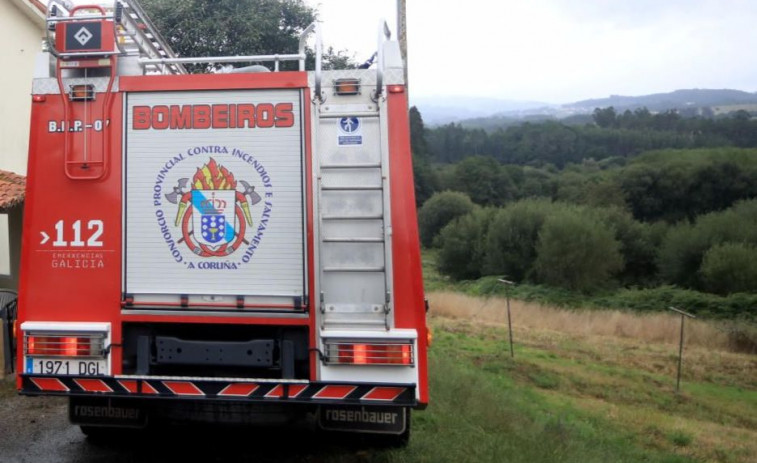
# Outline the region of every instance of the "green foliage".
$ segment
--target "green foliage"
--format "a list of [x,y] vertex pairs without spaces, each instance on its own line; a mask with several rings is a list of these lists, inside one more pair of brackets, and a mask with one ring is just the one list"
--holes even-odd
[[438,256],[439,270],[455,279],[475,279],[480,277],[483,266],[484,248],[489,225],[496,211],[492,209],[478,209],[466,215],[457,218],[443,228],[437,239],[440,250]]
[[416,207],[419,207],[429,199],[437,188],[437,182],[429,160],[428,148],[426,142],[424,124],[420,113],[414,105],[409,111],[411,149],[416,201]]
[[427,139],[433,161],[446,163],[457,162],[467,156],[475,154],[491,155],[503,163],[539,166],[550,163],[561,168],[571,163],[577,164],[590,158],[600,161],[610,158],[630,158],[649,150],[716,147],[720,146],[757,147],[757,121],[750,119],[748,114],[739,114],[714,120],[700,117],[684,117],[673,111],[652,114],[644,108],[617,114],[613,107],[596,109],[594,115],[595,124],[572,125],[562,121],[547,120],[539,123],[527,122],[516,125],[510,123],[485,131],[475,128],[466,128],[459,124],[449,124],[429,130]]
[[612,230],[615,238],[619,241],[621,251],[625,264],[622,271],[618,275],[621,282],[628,285],[649,285],[657,282],[657,255],[660,244],[668,228],[663,225],[651,225],[637,221],[624,209],[616,207],[588,209],[588,212]]
[[[510,295],[515,299],[547,305],[571,308],[617,309],[646,312],[654,312],[665,311],[671,305],[688,311],[704,318],[732,320],[724,329],[728,332],[735,349],[744,352],[757,353],[757,294],[735,293],[725,297],[667,285],[650,288],[622,288],[589,294],[584,294],[562,288],[521,282],[509,289]],[[485,276],[476,280],[455,281],[438,273],[438,258],[435,250],[427,250],[423,252],[425,286],[427,290],[451,290],[458,291],[474,296],[505,296],[505,287],[497,281],[501,276]]]
[[613,106],[605,108],[595,108],[593,115],[593,119],[596,125],[603,128],[609,128],[618,126],[617,114]]
[[536,245],[541,228],[547,216],[555,212],[559,207],[547,200],[524,200],[512,204],[498,211],[492,221],[486,241],[486,247],[483,272],[488,275],[504,275],[509,279],[516,281],[522,281],[527,277],[536,257]]
[[476,207],[467,195],[457,192],[445,191],[443,192],[434,194],[429,200],[425,202],[419,211],[418,215],[420,239],[422,244],[427,247],[431,246],[435,237],[443,227],[456,218],[468,214]]
[[455,180],[456,190],[464,192],[477,204],[485,206],[501,205],[512,198],[514,194],[514,185],[506,170],[501,167],[498,161],[491,157],[479,156],[469,156],[455,166]]
[[297,52],[299,34],[316,18],[316,11],[300,0],[184,0],[179,2],[171,0],[143,0],[142,4],[152,20],[173,49],[182,56],[259,55]]
[[[671,229],[661,244],[659,256],[660,277],[665,281],[690,288],[701,289],[705,288],[700,271],[705,254],[714,246],[730,243],[741,243],[757,246],[757,230],[754,226],[757,221],[757,200],[741,201],[725,211],[712,213],[700,216],[694,224],[681,224]],[[757,290],[757,280],[753,280],[748,290],[753,291]]]
[[739,242],[731,242],[712,246],[704,255],[700,271],[704,288],[710,292],[726,295],[732,293],[754,291],[757,286],[757,247]]
[[613,276],[623,269],[623,259],[620,249],[620,243],[615,239],[613,231],[607,226],[598,220],[586,215],[580,215],[568,209],[546,219],[540,232],[536,249],[537,257],[534,263],[535,272],[539,282],[582,292],[588,292],[607,285]]
[[686,150],[670,150],[649,153],[634,160],[631,165],[619,172],[620,184],[631,210],[636,218],[642,220],[664,220],[671,222],[683,219],[693,220],[696,216],[709,212],[725,209],[738,200],[757,196],[757,161],[754,150],[730,149]]

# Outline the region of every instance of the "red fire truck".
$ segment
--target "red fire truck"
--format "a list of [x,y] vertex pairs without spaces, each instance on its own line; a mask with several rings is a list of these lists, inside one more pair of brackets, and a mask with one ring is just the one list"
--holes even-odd
[[[70,419],[87,433],[166,420],[197,420],[255,422],[311,414],[327,430],[380,433],[406,440],[411,409],[423,408],[428,400],[426,352],[428,343],[409,142],[408,107],[400,49],[384,25],[380,28],[376,68],[334,71],[322,70],[320,33],[315,23],[304,32],[298,52],[291,54],[178,59],[134,0],[117,0],[113,7],[66,5],[54,0],[48,8],[48,44],[38,58],[34,79],[18,317],[18,389],[24,395],[58,395],[70,398]],[[209,73],[186,73],[187,62],[217,71],[222,63],[266,63]],[[315,33],[315,70],[305,71],[305,39]]]

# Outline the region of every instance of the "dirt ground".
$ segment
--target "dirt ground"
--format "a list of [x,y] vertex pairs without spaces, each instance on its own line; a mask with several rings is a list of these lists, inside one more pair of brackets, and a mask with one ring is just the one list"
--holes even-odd
[[141,431],[119,432],[104,440],[88,439],[78,427],[69,423],[67,399],[54,397],[23,397],[16,394],[12,376],[0,380],[0,463],[113,463],[191,461],[216,462],[279,462],[366,461],[370,452],[365,445],[351,436],[338,438],[324,435],[309,428],[282,428],[198,426],[179,426]]

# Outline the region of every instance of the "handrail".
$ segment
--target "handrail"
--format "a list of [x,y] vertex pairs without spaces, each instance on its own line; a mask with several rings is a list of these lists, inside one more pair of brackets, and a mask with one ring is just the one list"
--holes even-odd
[[143,58],[139,59],[139,64],[189,64],[206,63],[210,64],[219,63],[242,62],[255,61],[293,61],[304,60],[307,55],[301,54],[288,54],[282,55],[276,54],[274,55],[254,55],[232,56],[208,57],[193,57],[171,58]]
[[381,95],[383,90],[384,56],[383,46],[385,41],[391,39],[391,32],[385,19],[381,19],[379,24],[378,37],[378,57],[377,80],[377,85],[374,99],[378,99]]
[[[306,40],[308,36],[311,32],[316,31],[316,34],[319,34],[319,26],[317,22],[313,22],[303,31],[299,38],[299,42],[298,53],[303,56],[305,53]],[[299,71],[305,71],[305,60],[300,60]]]
[[322,62],[323,46],[320,26],[318,24],[315,29],[316,31],[315,58],[315,69],[314,78],[315,82],[314,97],[322,102],[321,85],[322,87]]

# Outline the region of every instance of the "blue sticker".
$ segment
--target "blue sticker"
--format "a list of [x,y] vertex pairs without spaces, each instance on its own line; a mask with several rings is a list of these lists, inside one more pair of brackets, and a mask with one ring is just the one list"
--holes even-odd
[[339,120],[339,133],[337,139],[339,146],[358,146],[363,144],[363,138],[361,132],[361,122],[360,118],[352,116],[354,117],[344,117]]
[[360,129],[360,119],[357,117],[345,117],[340,119],[339,124],[340,129],[343,133],[350,134],[358,133]]

